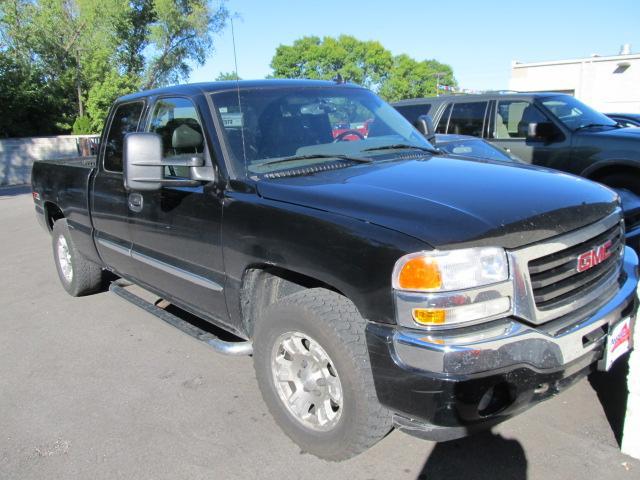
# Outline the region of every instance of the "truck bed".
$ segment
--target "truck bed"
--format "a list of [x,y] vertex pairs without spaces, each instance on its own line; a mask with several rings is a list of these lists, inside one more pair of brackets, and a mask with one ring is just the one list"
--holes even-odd
[[67,220],[72,236],[78,245],[82,245],[83,252],[93,254],[95,250],[92,239],[93,230],[89,210],[89,194],[90,182],[96,166],[96,156],[91,156],[60,159],[36,161],[33,166],[31,180],[32,190],[39,193],[39,197],[36,201],[36,210],[39,222],[46,228],[50,229],[58,208]]

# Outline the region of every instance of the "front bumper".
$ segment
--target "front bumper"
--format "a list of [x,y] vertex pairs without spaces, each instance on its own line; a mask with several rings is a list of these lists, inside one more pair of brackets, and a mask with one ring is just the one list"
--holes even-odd
[[635,316],[637,305],[638,259],[633,250],[626,247],[618,293],[594,313],[581,318],[563,318],[535,327],[510,317],[475,326],[438,332],[432,332],[370,323],[367,328],[367,337],[374,379],[379,400],[396,413],[396,426],[410,433],[434,440],[445,440],[463,436],[477,429],[483,429],[507,419],[543,400],[558,393],[593,370],[602,356],[608,328],[625,316]]

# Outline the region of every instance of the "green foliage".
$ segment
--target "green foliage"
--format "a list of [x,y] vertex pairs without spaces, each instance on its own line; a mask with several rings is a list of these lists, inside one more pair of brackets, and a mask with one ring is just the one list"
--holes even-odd
[[[119,96],[144,87],[151,88],[180,81],[188,76],[192,65],[202,65],[212,50],[212,35],[220,31],[226,24],[229,14],[224,0],[217,0],[215,4],[209,0],[0,0],[0,52],[19,69],[23,90],[36,93],[40,104],[46,103],[53,111],[42,116],[47,122],[32,117],[31,123],[40,125],[36,133],[47,134],[71,129],[71,119],[83,118],[77,128],[86,127],[85,117],[89,117],[92,133],[98,132],[113,100]],[[0,97],[5,98],[17,92],[3,80],[0,84]],[[43,100],[44,93],[56,91],[57,99]],[[14,67],[1,75],[17,75]],[[32,105],[24,105],[26,113]],[[10,117],[18,112],[8,111]]]
[[281,45],[277,49],[271,63],[274,78],[303,78],[331,80],[339,74],[344,78],[363,85],[369,88],[375,88],[383,81],[392,65],[392,55],[378,41],[361,41],[351,36],[343,35],[337,38],[327,37],[321,38],[313,36],[297,39],[292,46]]
[[438,91],[437,84],[456,86],[452,69],[449,65],[443,64],[435,60],[427,60],[419,62],[406,55],[402,54],[394,57],[393,66],[386,80],[378,92],[385,100],[391,102],[409,98],[414,98],[437,95]]
[[107,73],[103,79],[94,83],[89,90],[86,105],[86,110],[88,115],[91,120],[91,127],[94,133],[98,133],[102,130],[103,123],[113,102],[119,97],[123,95],[135,92],[139,89],[139,80],[134,76],[123,75],[114,69]]
[[377,41],[362,41],[350,36],[342,35],[337,38],[308,36],[297,40],[291,45],[279,45],[271,63],[274,78],[306,78],[331,80],[339,74],[346,80],[363,85],[376,91],[384,98],[389,101],[437,94],[436,83],[455,86],[456,82],[451,67],[434,60],[427,60],[419,62],[404,54],[395,57]]
[[0,50],[0,103],[3,113],[0,117],[0,137],[15,137],[57,134],[68,124],[73,114],[73,106],[64,102],[64,91],[61,91],[58,84],[48,82],[46,73],[35,65],[8,55]]
[[72,128],[72,133],[75,135],[79,135],[90,134],[96,132],[92,128],[91,123],[91,119],[86,115],[81,117],[77,117],[74,122]]
[[216,77],[215,81],[228,81],[243,80],[234,72],[222,72]]
[[229,17],[229,13],[223,3],[216,9],[212,9],[207,0],[154,0],[155,21],[149,27],[149,44],[155,53],[149,60],[144,86],[148,88],[165,84],[176,83],[183,79],[187,79],[191,70],[190,61],[202,66],[212,48],[212,34],[216,33],[223,29]]

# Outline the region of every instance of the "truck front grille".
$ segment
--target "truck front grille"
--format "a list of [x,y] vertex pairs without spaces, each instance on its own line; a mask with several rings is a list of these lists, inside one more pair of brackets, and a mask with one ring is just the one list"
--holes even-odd
[[[552,310],[572,302],[596,290],[613,275],[617,275],[621,259],[621,253],[624,246],[623,229],[619,223],[604,232],[587,240],[558,252],[535,259],[529,262],[528,267],[533,295],[536,307],[540,310]],[[610,241],[611,243],[608,249],[609,256],[601,262],[581,272],[578,271],[578,258],[582,255],[604,245]]]
[[[569,316],[575,312],[593,311],[618,292],[623,260],[624,246],[624,231],[621,209],[617,208],[614,212],[597,222],[576,230],[509,252],[510,262],[514,279],[514,316],[533,324],[540,325],[553,320]],[[608,256],[603,254],[601,247],[609,242]],[[577,268],[580,259],[582,268]],[[588,266],[583,262],[588,259]]]

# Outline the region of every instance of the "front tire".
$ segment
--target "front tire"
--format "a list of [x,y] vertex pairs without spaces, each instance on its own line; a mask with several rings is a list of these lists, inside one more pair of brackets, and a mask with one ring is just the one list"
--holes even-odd
[[61,219],[55,222],[52,231],[52,245],[54,260],[60,281],[64,289],[72,296],[81,296],[96,292],[102,288],[103,278],[103,273],[101,267],[85,258],[77,249],[71,237],[66,219]]
[[258,382],[263,398],[273,417],[285,433],[306,452],[327,460],[340,461],[355,456],[375,444],[391,430],[391,413],[378,402],[373,381],[365,337],[365,321],[351,302],[343,296],[325,289],[316,288],[295,293],[268,307],[256,324],[254,337],[254,365]]

